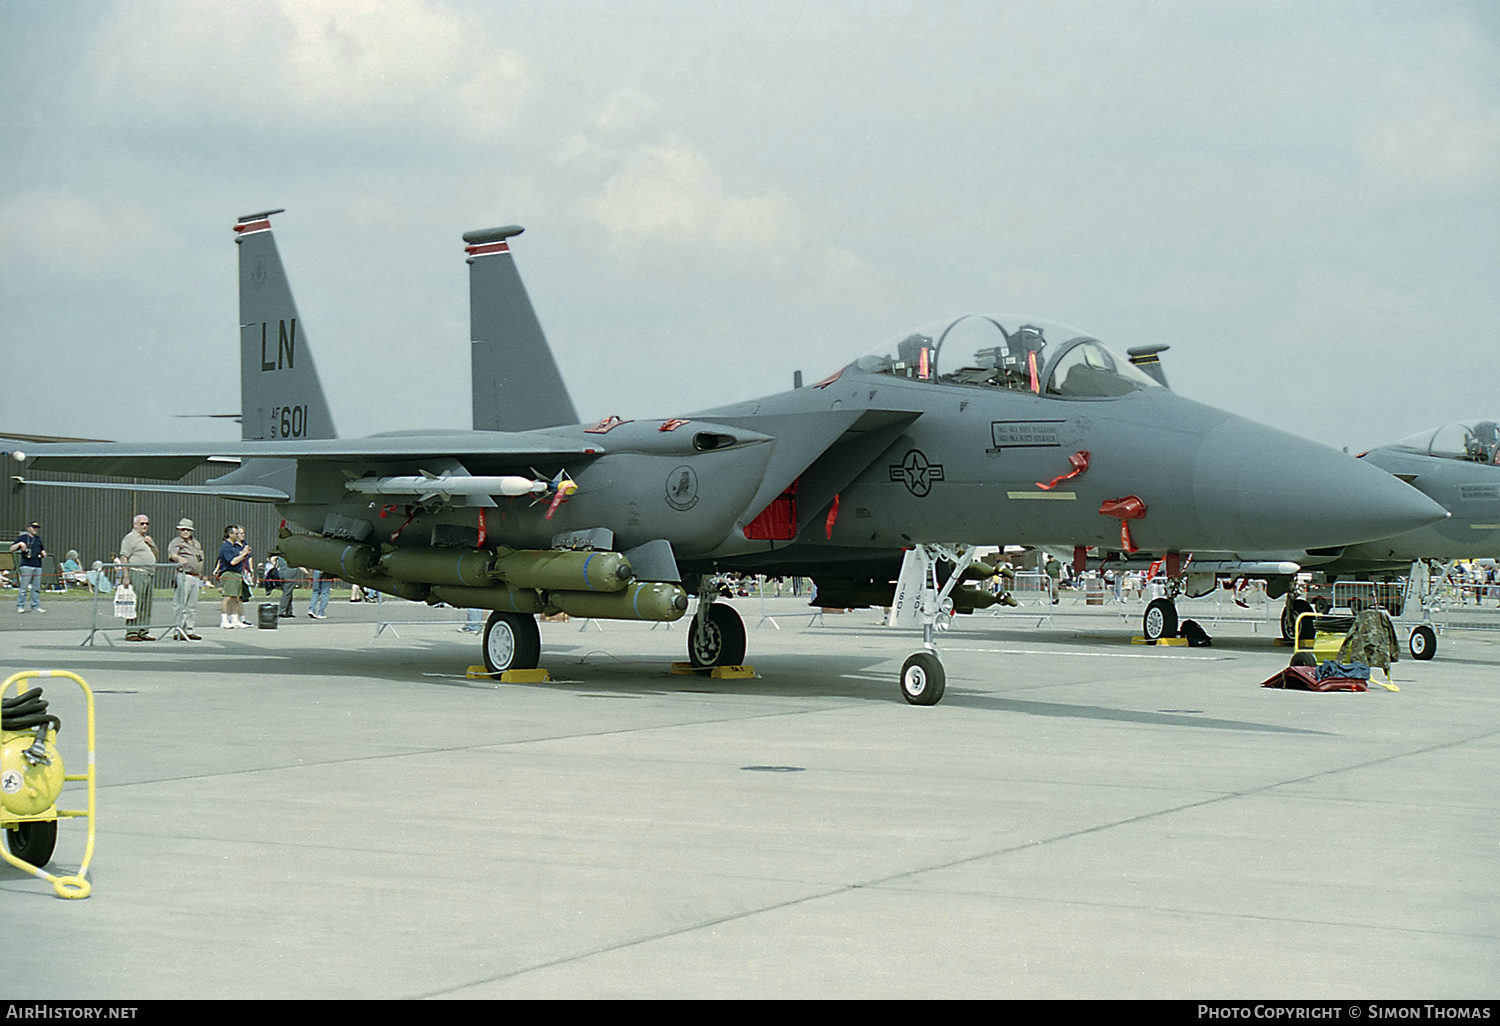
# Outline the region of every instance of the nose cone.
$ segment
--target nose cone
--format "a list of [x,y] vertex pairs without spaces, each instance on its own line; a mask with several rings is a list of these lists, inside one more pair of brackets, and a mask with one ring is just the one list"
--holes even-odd
[[1448,511],[1420,491],[1389,474],[1347,455],[1239,417],[1229,417],[1208,431],[1198,451],[1193,468],[1194,500],[1203,526],[1239,539],[1233,547],[1238,550],[1307,549],[1348,545],[1401,534],[1445,519]]

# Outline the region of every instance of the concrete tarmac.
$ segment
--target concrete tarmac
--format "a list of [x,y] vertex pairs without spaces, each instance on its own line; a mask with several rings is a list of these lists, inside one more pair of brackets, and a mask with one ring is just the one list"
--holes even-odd
[[[119,631],[86,648],[87,604],[54,602],[45,615],[0,613],[0,669],[72,669],[97,690],[98,830],[90,899],[64,902],[44,883],[0,863],[0,897],[12,929],[26,932],[23,964],[0,974],[0,996],[23,999],[561,997],[1496,998],[1500,978],[1500,634],[1445,633],[1435,661],[1397,663],[1399,693],[1311,694],[1258,688],[1288,657],[1265,622],[1206,622],[1212,649],[1132,647],[1142,606],[1085,608],[1068,597],[1051,623],[971,616],[941,638],[949,687],[941,705],[917,709],[900,699],[895,675],[920,638],[874,625],[879,611],[855,611],[811,624],[799,600],[743,601],[754,681],[670,676],[669,662],[683,658],[686,624],[543,624],[544,659],[557,683],[507,686],[463,677],[480,652],[449,609],[376,636],[373,607],[334,603],[329,621],[286,620],[278,630],[220,630],[205,603],[201,643],[123,644]],[[40,682],[64,724],[61,743],[71,773],[84,766],[80,689],[59,679]],[[86,827],[63,822],[53,872],[77,868]]]

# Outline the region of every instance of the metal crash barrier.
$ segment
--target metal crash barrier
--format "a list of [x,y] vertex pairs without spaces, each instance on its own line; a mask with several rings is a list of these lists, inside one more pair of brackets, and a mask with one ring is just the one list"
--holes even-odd
[[1048,574],[1036,571],[1016,571],[1008,589],[1010,594],[1019,604],[1015,606],[995,605],[986,610],[988,616],[1000,619],[1036,620],[1036,627],[1051,621],[1054,607],[1058,601],[1056,590],[1057,585]]
[[[160,633],[157,637],[166,637],[174,628],[174,597],[180,565],[175,563],[159,563],[150,565],[132,566],[114,563],[103,570],[113,586],[108,593],[97,587],[92,594],[89,633],[79,646],[93,646],[96,637],[101,635],[109,642],[109,633],[117,631],[126,634],[139,631]],[[127,581],[136,597],[134,603],[122,602],[121,589]],[[143,578],[150,573],[149,598],[143,590]]]
[[[94,693],[81,677],[63,670],[27,670],[12,675],[0,685],[0,705],[5,705],[4,727],[0,729],[0,825],[5,831],[5,843],[0,854],[9,864],[51,884],[59,898],[84,899],[92,892],[87,876],[95,841],[96,758]],[[87,711],[87,773],[66,775],[56,742],[60,720],[47,714],[40,687],[22,694],[19,682],[35,678],[69,679],[77,683],[84,692]],[[75,875],[56,876],[40,868],[52,859],[59,819],[86,818],[87,838],[82,861]],[[59,809],[57,803],[66,782],[87,782],[87,808],[82,810]],[[16,684],[16,698],[6,703],[6,691]]]
[[[376,622],[375,637],[380,637],[383,632],[389,629],[394,637],[400,638],[396,626],[442,626],[463,628],[469,624],[467,611],[444,605],[435,606],[383,594],[377,591],[375,595],[376,609]],[[434,614],[419,618],[410,618],[417,609]],[[460,619],[444,616],[448,612],[462,613],[464,618]]]

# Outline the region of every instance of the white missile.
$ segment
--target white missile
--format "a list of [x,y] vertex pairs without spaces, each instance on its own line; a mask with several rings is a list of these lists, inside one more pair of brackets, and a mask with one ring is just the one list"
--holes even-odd
[[359,478],[346,483],[346,490],[373,495],[416,495],[424,499],[438,497],[449,498],[459,496],[474,498],[498,496],[545,495],[551,488],[547,481],[515,475],[459,476],[422,474],[422,475]]

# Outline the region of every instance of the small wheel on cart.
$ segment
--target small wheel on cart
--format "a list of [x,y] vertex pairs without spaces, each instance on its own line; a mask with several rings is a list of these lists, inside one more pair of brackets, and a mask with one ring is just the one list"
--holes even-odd
[[1312,602],[1312,609],[1320,615],[1327,615],[1331,608],[1331,603],[1326,597],[1318,596]]
[[1409,636],[1408,645],[1411,656],[1415,659],[1424,661],[1433,659],[1437,649],[1437,638],[1434,629],[1424,623],[1413,628]]
[[1305,651],[1300,651],[1293,654],[1289,663],[1290,666],[1297,666],[1312,667],[1316,665],[1316,660],[1313,654]]
[[945,690],[945,673],[941,662],[934,653],[924,651],[915,654],[908,658],[903,666],[900,679],[902,695],[908,703],[918,705],[936,705],[941,699]]
[[37,867],[44,866],[51,858],[55,849],[57,833],[57,821],[22,822],[6,829],[5,836],[8,849],[12,855]]

